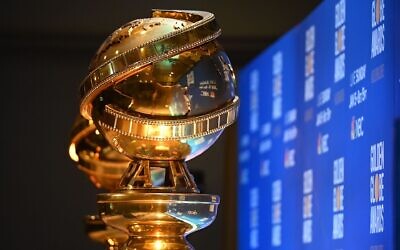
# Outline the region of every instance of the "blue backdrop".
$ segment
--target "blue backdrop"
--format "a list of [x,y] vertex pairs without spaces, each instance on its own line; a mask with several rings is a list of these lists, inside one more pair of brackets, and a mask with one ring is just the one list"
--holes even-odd
[[395,145],[396,120],[399,116],[400,42],[399,2],[395,0],[337,0],[323,2],[309,17],[261,54],[239,72],[239,92],[241,99],[239,122],[239,168],[238,193],[239,249],[372,249],[395,249],[397,204],[396,187],[397,178]]

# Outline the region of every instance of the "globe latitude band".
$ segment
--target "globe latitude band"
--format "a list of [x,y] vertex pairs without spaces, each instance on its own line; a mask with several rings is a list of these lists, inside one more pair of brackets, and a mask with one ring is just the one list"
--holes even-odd
[[140,118],[124,113],[109,105],[105,105],[105,112],[98,117],[99,121],[99,124],[110,130],[114,131],[127,136],[131,136],[137,139],[155,140],[160,141],[183,140],[211,134],[221,130],[232,124],[237,119],[239,104],[239,99],[236,95],[235,98],[228,104],[224,107],[208,114],[181,119],[167,120],[159,120]]

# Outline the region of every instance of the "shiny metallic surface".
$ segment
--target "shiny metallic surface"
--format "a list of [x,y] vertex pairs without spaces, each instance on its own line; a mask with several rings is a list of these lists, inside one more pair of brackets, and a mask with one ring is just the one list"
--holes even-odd
[[146,193],[126,192],[117,194],[102,194],[98,196],[98,204],[101,216],[106,224],[129,234],[130,238],[127,242],[121,249],[131,250],[136,249],[194,249],[186,240],[185,236],[206,227],[212,223],[216,217],[219,201],[219,197],[214,195],[194,194],[176,194],[162,193],[152,194]]
[[120,180],[123,173],[127,168],[129,164],[129,158],[113,149],[107,142],[97,129],[93,121],[84,119],[78,115],[72,130],[69,151],[70,158],[75,162],[79,170],[85,173],[93,184],[98,188],[102,188],[108,190],[115,190],[119,185]]
[[[94,107],[91,115],[96,122],[98,122],[97,126],[112,146],[118,151],[130,157],[169,160],[184,159],[189,160],[203,152],[218,138],[219,132],[236,120],[239,100],[234,94],[234,84],[235,79],[228,59],[222,51],[217,51],[215,42],[208,43],[214,50],[210,56],[210,49],[197,48],[184,53],[191,54],[191,58],[197,58],[195,63],[192,59],[186,60],[189,56],[176,58],[184,67],[170,67],[174,62],[164,62],[154,63],[145,69],[121,82],[98,96],[93,103]],[[157,145],[161,150],[147,149],[148,145]],[[159,76],[174,75],[166,80]],[[168,68],[158,71],[153,69],[157,67]],[[141,150],[144,146],[147,150]]]
[[[129,191],[133,190],[137,192],[149,192],[156,193],[160,192],[165,193],[200,193],[195,182],[187,167],[186,162],[182,161],[162,161],[146,160],[134,159],[130,164],[128,169],[123,176],[120,183],[120,191]],[[152,173],[156,171],[162,173],[158,177],[158,179],[154,178],[154,174]]]
[[103,161],[111,162],[114,167],[118,166],[116,159],[123,159],[124,171],[117,189],[112,193],[98,194],[98,205],[101,217],[105,224],[122,232],[129,234],[129,238],[120,249],[155,249],[159,250],[176,249],[194,249],[185,239],[186,235],[208,226],[216,218],[219,196],[200,194],[196,184],[187,167],[186,162],[202,153],[214,144],[225,128],[236,121],[238,114],[239,99],[235,94],[235,77],[229,59],[221,47],[215,40],[221,32],[213,14],[200,11],[154,10],[153,17],[135,20],[114,31],[100,47],[90,63],[88,75],[81,84],[81,99],[80,112],[84,118],[94,122],[87,129],[94,127],[95,134],[103,140],[92,143],[93,130],[78,129],[70,147],[71,157],[91,171],[88,175],[97,177],[106,169]]
[[237,111],[238,98],[235,98],[232,103],[221,109],[205,115],[183,119],[167,120],[154,120],[146,118],[140,118],[132,116],[124,116],[123,113],[112,108],[106,107],[103,115],[98,121],[98,126],[110,143],[116,150],[132,158],[137,157],[137,158],[167,160],[177,160],[181,159],[190,160],[203,152],[207,149],[214,143],[221,133],[223,129],[233,123],[237,117]]
[[109,250],[115,250],[125,242],[128,240],[128,234],[119,230],[113,228],[106,225],[98,216],[93,215],[85,217],[86,232],[89,238],[94,241],[107,246]]
[[123,26],[112,34],[100,48],[96,54],[89,68],[91,72],[84,80],[81,85],[81,94],[82,98],[81,107],[81,114],[89,120],[92,106],[91,103],[97,95],[114,84],[122,80],[135,73],[145,66],[155,62],[170,58],[180,53],[199,46],[213,40],[220,35],[221,31],[215,20],[214,15],[208,12],[194,11],[171,11],[155,10],[153,13],[153,18],[135,20]]
[[[92,120],[87,120],[78,115],[73,127],[70,140],[69,153],[70,157],[76,164],[77,168],[86,174],[90,180],[96,187],[110,191],[116,190],[120,185],[121,179],[124,173],[127,169],[131,161],[128,157],[114,150],[108,143],[97,129]],[[157,185],[164,182],[162,169],[156,169],[156,168],[151,171],[150,175],[154,183]]]
[[225,104],[234,97],[234,86],[230,82],[234,80],[234,76],[227,57],[216,42],[209,42],[209,43],[181,53],[165,60],[158,61],[144,68],[135,74],[123,80],[114,87],[113,91],[102,93],[103,100],[109,98],[111,103],[117,106],[121,109],[130,111],[145,116],[176,117],[180,117],[200,115],[219,108]]

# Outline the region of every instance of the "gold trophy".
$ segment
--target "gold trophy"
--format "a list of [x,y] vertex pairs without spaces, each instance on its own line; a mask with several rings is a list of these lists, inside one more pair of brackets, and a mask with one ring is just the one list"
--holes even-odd
[[[235,78],[229,59],[215,39],[222,33],[212,13],[198,11],[154,10],[151,18],[138,19],[124,25],[112,33],[100,47],[91,62],[88,75],[81,84],[81,101],[80,112],[82,116],[95,126],[94,133],[106,140],[108,144],[95,143],[94,157],[102,157],[114,163],[121,161],[126,166],[122,178],[115,189],[116,182],[108,182],[105,173],[110,174],[110,168],[97,164],[80,167],[97,185],[107,185],[112,192],[98,195],[98,206],[101,218],[108,227],[119,230],[129,236],[126,242],[118,248],[127,250],[140,249],[194,249],[186,240],[185,236],[211,224],[216,216],[220,198],[216,195],[200,194],[195,182],[187,167],[186,162],[204,152],[218,139],[224,128],[232,124],[237,118],[239,100],[235,93]],[[72,152],[81,152],[77,148],[78,140],[72,144]],[[84,154],[73,156],[78,161]]]

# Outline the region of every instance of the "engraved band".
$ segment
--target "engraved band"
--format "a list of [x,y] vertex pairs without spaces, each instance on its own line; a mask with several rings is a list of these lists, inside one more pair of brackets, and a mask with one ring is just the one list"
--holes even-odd
[[[194,21],[201,17],[201,19],[194,23],[181,29],[148,42],[110,59],[92,71],[83,81],[80,86],[81,100],[80,110],[82,115],[87,119],[91,119],[91,111],[92,107],[91,103],[97,95],[122,79],[134,74],[145,66],[152,63],[169,58],[187,50],[200,46],[217,38],[222,33],[212,13],[192,11],[187,13],[177,13],[176,16]],[[157,9],[152,15],[159,16],[166,16],[173,15],[172,12],[164,12]]]
[[109,105],[106,105],[104,114],[99,117],[99,124],[108,129],[119,133],[123,135],[131,136],[138,139],[165,141],[174,140],[183,140],[208,135],[223,129],[233,123],[236,119],[238,114],[239,99],[236,95],[235,98],[226,106],[209,114],[184,119],[170,120],[154,120],[132,116],[119,111]]

